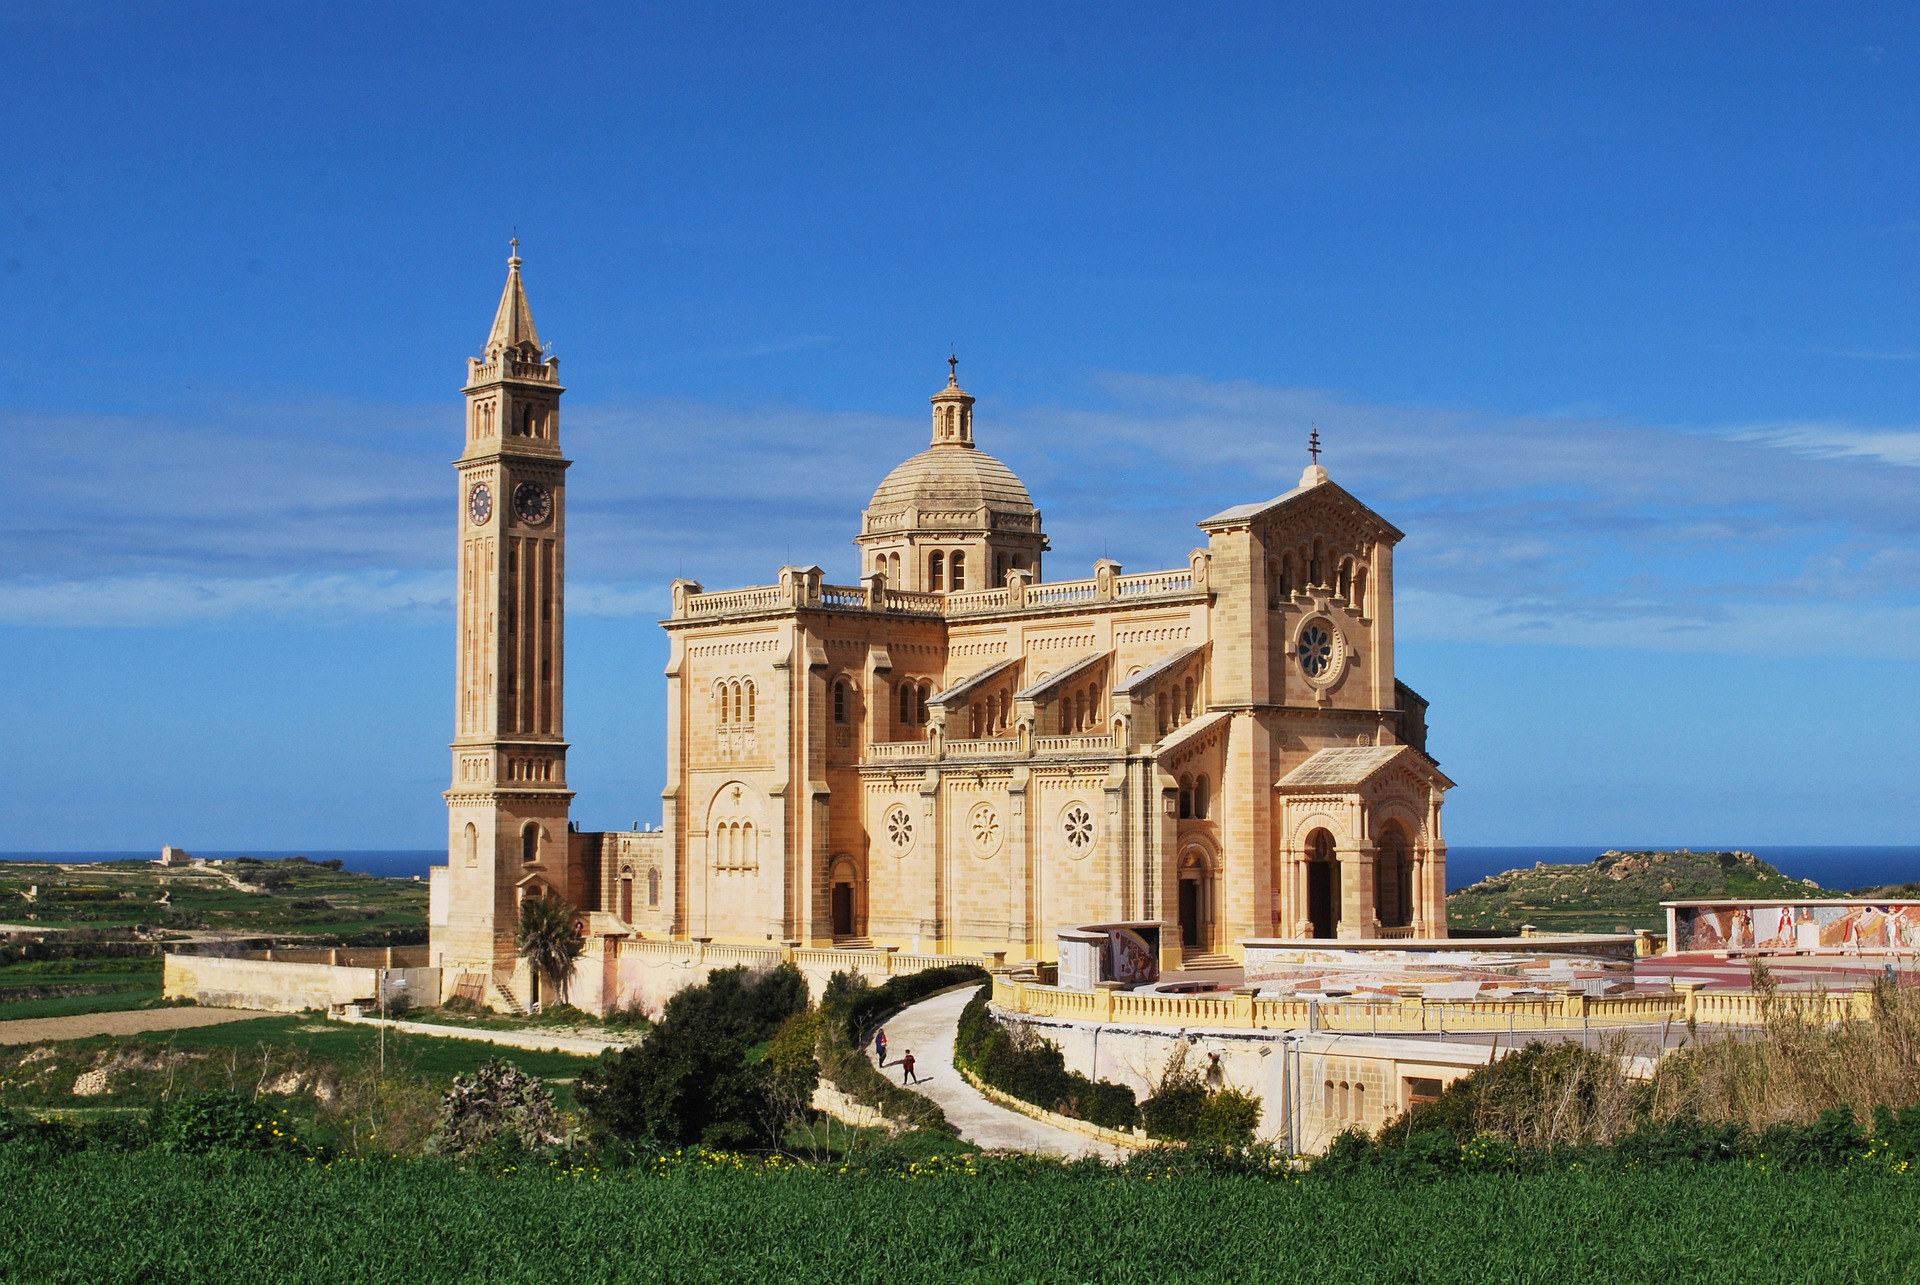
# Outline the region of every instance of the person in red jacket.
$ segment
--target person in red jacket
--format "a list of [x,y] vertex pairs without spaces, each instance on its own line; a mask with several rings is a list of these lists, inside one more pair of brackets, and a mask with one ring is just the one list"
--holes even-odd
[[902,1084],[921,1082],[920,1078],[915,1073],[915,1057],[910,1049],[904,1052],[900,1060],[903,1076]]

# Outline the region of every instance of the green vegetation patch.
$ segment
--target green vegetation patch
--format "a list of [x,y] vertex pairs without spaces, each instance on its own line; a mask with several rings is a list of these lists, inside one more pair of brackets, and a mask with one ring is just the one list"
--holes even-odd
[[1516,933],[1524,923],[1555,932],[1665,931],[1664,901],[1695,899],[1805,899],[1843,896],[1808,881],[1791,878],[1748,852],[1646,851],[1608,851],[1587,864],[1537,864],[1493,875],[1448,896],[1448,916],[1452,928]]
[[1385,1172],[1299,1179],[1190,1173],[1152,1181],[1095,1166],[994,1165],[963,1157],[889,1170],[774,1169],[741,1162],[604,1172],[588,1168],[489,1172],[426,1161],[321,1165],[270,1154],[183,1155],[97,1150],[46,1160],[0,1148],[0,1185],[33,1198],[0,1201],[1,1277],[39,1282],[206,1281],[602,1282],[607,1280],[906,1282],[957,1281],[1501,1281],[1506,1282],[1758,1280],[1882,1281],[1910,1279],[1920,1245],[1915,1178],[1879,1166],[1773,1173],[1732,1165],[1532,1174],[1462,1173],[1411,1185]]

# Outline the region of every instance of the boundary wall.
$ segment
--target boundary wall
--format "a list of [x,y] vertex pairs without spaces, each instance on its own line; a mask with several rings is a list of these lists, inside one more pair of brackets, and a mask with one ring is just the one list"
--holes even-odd
[[1871,1014],[1871,991],[1776,992],[1770,997],[1751,991],[1710,990],[1682,981],[1670,992],[1593,997],[1577,990],[1537,997],[1473,1000],[1433,1000],[1413,995],[1390,1000],[1328,1000],[1260,997],[1252,986],[1212,995],[1142,993],[1103,988],[1090,991],[1068,990],[995,976],[993,1003],[1008,1014],[1075,1021],[1169,1027],[1203,1026],[1223,1029],[1390,1034],[1428,1034],[1574,1030],[1671,1022],[1747,1026],[1763,1025],[1770,1006],[1816,1006],[1825,1021],[1866,1020]]
[[[167,954],[163,957],[163,996],[168,999],[189,999],[201,1005],[291,1013],[313,1010],[323,1011],[357,1002],[378,1005],[383,978],[388,1002],[429,1003],[441,993],[439,968],[334,964],[318,960],[311,962],[282,959]],[[384,954],[383,949],[364,952],[339,951],[334,954]],[[324,956],[331,952],[322,951],[285,952]]]

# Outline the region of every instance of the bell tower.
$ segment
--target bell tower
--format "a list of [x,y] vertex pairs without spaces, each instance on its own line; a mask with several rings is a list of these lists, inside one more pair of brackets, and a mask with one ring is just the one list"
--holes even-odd
[[515,931],[521,899],[552,891],[577,902],[583,891],[569,886],[569,809],[563,717],[565,476],[569,464],[560,449],[558,359],[544,355],[525,294],[516,239],[504,291],[482,356],[467,361],[465,449],[455,464],[458,482],[457,679],[452,781],[448,791],[449,851],[445,914],[434,916],[432,952],[447,988],[478,982],[489,1003],[528,1001],[526,970],[517,970]]

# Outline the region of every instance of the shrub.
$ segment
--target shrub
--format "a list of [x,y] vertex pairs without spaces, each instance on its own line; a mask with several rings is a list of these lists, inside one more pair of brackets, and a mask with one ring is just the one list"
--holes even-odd
[[1231,1087],[1208,1092],[1191,1137],[1198,1143],[1237,1146],[1251,1144],[1261,1119],[1262,1109],[1259,1099],[1243,1091]]
[[275,1151],[307,1154],[312,1148],[302,1145],[287,1113],[261,1101],[233,1092],[194,1093],[155,1109],[151,1124],[154,1144],[160,1151],[179,1154],[203,1154],[216,1151]]
[[1131,1087],[1106,1081],[1096,1082],[1079,1073],[1067,1071],[1060,1048],[1023,1025],[1010,1027],[996,1020],[989,1011],[990,993],[984,990],[963,1009],[956,1038],[955,1061],[991,1086],[1033,1105],[1109,1128],[1130,1129],[1140,1124],[1141,1114]]
[[578,1099],[597,1128],[619,1139],[669,1145],[748,1146],[760,1141],[778,1142],[785,1116],[783,1088],[764,1056],[752,1057],[756,1047],[774,1039],[788,1020],[807,1011],[805,980],[791,964],[752,977],[741,967],[713,972],[706,984],[682,990],[668,1000],[660,1020],[642,1043],[608,1054],[582,1074]]
[[441,1110],[426,1150],[461,1160],[489,1154],[549,1151],[565,1143],[566,1132],[551,1095],[538,1078],[525,1073],[509,1062],[492,1058],[470,1075],[457,1075],[442,1100]]

